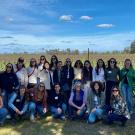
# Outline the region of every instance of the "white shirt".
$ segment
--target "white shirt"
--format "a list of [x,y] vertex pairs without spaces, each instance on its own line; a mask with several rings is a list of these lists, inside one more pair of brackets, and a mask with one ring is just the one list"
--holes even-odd
[[16,65],[14,65],[14,70],[18,78],[20,85],[25,85],[26,88],[28,84],[28,76],[26,68],[23,68],[19,70],[18,71]]
[[76,79],[81,80],[82,78],[82,69],[74,68],[74,79]]
[[105,73],[103,68],[99,68],[99,74],[97,76],[96,69],[94,67],[93,71],[92,75],[93,73],[93,81],[98,81],[105,82]]
[[[38,77],[40,80],[41,83],[42,81],[45,85],[45,88],[48,90],[52,89],[51,88],[50,82],[51,82],[52,75],[51,71],[49,75],[49,71],[48,71],[44,69],[40,71],[38,69]],[[51,77],[50,79],[50,75],[51,73]]]
[[38,70],[37,68],[33,67],[28,67],[27,69],[28,77],[29,77],[28,80],[29,78],[28,82],[30,83],[37,84]]

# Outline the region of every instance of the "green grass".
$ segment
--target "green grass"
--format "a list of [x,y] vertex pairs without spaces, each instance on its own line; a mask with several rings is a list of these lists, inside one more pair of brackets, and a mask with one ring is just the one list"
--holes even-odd
[[117,124],[114,124],[110,126],[102,124],[101,122],[91,125],[87,124],[86,121],[72,121],[66,120],[68,121],[55,120],[51,118],[53,117],[48,117],[34,123],[30,123],[32,122],[26,121],[18,122],[16,125],[12,125],[8,124],[4,127],[1,127],[0,130],[0,135],[133,135],[135,130],[135,118],[133,121],[133,119],[129,121],[128,122],[126,126],[127,127],[121,127]]

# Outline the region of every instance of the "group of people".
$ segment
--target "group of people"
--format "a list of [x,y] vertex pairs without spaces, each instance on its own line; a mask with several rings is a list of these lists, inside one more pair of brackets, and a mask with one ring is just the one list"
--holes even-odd
[[63,120],[69,119],[72,120],[80,119],[84,119],[91,124],[101,120],[108,124],[111,124],[115,121],[120,121],[122,126],[124,126],[127,120],[132,117],[133,109],[133,86],[135,82],[135,72],[133,68],[132,63],[130,59],[126,59],[121,70],[117,65],[117,62],[115,58],[110,58],[105,66],[104,60],[100,59],[98,60],[96,66],[92,67],[90,60],[85,60],[84,63],[80,60],[76,60],[73,67],[71,58],[67,58],[64,63],[58,59],[56,55],[52,55],[50,62],[47,61],[45,56],[43,54],[40,58],[39,63],[35,58],[31,58],[30,61],[29,67],[25,67],[24,58],[20,57],[16,64],[8,63],[6,66],[5,71],[1,71],[0,76],[0,125],[3,125],[6,119],[9,119],[13,122],[20,119],[25,118],[29,118],[33,123],[37,118],[45,117],[48,112],[55,118]]

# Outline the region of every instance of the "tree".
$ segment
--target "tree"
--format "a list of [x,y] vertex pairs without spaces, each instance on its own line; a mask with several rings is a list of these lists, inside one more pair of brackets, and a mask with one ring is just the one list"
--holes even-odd
[[130,52],[131,54],[135,53],[135,39],[131,44],[130,48]]

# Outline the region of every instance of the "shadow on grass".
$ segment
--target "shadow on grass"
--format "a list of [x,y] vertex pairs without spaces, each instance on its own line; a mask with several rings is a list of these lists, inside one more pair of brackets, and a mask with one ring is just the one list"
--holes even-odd
[[66,120],[68,121],[55,120],[51,118],[53,117],[48,117],[45,119],[43,119],[35,123],[31,123],[28,121],[19,122],[15,125],[6,124],[8,125],[4,126],[6,127],[0,128],[0,135],[133,135],[135,130],[135,118],[134,120],[130,120],[127,124],[126,127],[119,127],[119,126],[115,124],[111,126],[108,126],[101,123],[103,122],[99,122],[95,124],[91,125],[88,124],[84,121],[72,121]]

